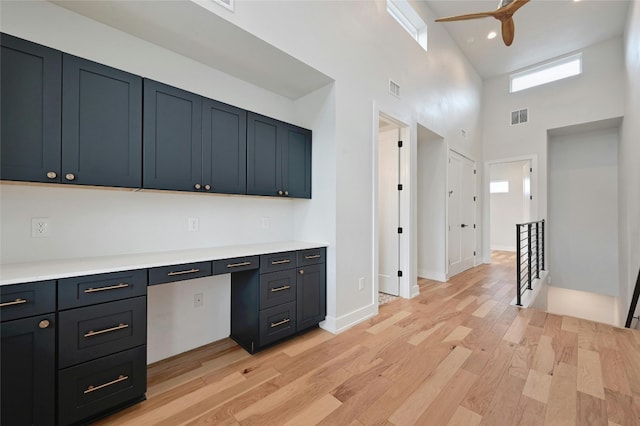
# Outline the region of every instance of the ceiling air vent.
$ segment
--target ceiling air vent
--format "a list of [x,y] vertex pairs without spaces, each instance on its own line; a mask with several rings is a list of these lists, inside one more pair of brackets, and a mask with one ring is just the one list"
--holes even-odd
[[392,80],[389,80],[389,92],[393,95],[399,98],[400,98],[400,85]]
[[528,109],[523,109],[519,110],[513,111],[511,113],[511,125],[521,124],[524,123],[528,122]]

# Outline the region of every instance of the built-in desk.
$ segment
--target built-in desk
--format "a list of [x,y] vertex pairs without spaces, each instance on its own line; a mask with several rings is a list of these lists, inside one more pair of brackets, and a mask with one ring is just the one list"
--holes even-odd
[[326,316],[326,249],[323,244],[300,242],[273,243],[35,262],[2,265],[0,275],[0,313],[2,385],[2,424],[72,424],[103,416],[143,400],[146,391],[147,287],[212,275],[231,274],[231,337],[251,353],[318,324]]

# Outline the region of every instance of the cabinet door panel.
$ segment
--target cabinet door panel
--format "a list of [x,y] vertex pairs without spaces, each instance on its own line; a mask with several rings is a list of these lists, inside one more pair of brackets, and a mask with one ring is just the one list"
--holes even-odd
[[[142,154],[142,81],[140,77],[109,67],[69,55],[63,55],[63,96],[62,153],[62,182],[94,185],[132,187],[136,188],[141,186],[142,176],[141,158]],[[74,179],[66,179],[69,173],[74,175]]]
[[[0,396],[1,400],[0,413],[0,425],[50,425],[55,423],[55,375],[56,371],[55,356],[55,314],[49,314],[0,323],[1,338],[0,349],[1,383]],[[43,321],[48,321],[48,325],[44,327]]]
[[297,292],[297,330],[299,331],[314,326],[326,318],[326,279],[325,264],[317,264],[298,269]]
[[211,192],[241,194],[246,193],[246,111],[232,106],[208,99],[203,99],[203,185],[211,185]]
[[198,95],[150,80],[144,80],[144,99],[145,105],[143,122],[144,138],[143,145],[144,155],[143,188],[194,191],[196,184],[202,185],[202,142],[201,138],[202,98]]
[[[0,60],[1,81],[0,85],[1,97],[1,165],[0,170],[2,179],[11,180],[43,182],[59,182],[61,151],[61,89],[62,57],[61,52],[1,33],[0,38],[1,49]],[[56,174],[53,178],[46,177],[49,172]]]
[[290,270],[261,274],[260,279],[260,309],[266,309],[283,303],[296,301],[296,269],[290,269]]
[[265,117],[252,113],[248,113],[247,148],[247,194],[254,195],[267,195],[276,196],[282,189],[281,164],[281,147],[278,141],[279,125],[281,124],[276,120]]
[[306,198],[311,198],[311,131],[290,125],[286,125],[286,129],[283,133],[286,138],[286,142],[283,157],[283,163],[285,166],[283,170],[283,180],[286,182],[285,187],[289,197]]

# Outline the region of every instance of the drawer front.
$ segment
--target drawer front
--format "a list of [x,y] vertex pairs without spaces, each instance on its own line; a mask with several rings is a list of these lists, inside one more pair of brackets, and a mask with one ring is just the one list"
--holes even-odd
[[62,279],[58,281],[58,309],[61,310],[118,300],[138,296],[146,295],[147,279],[147,273],[145,269],[139,270],[103,274]]
[[146,296],[70,310],[59,313],[59,368],[63,368],[137,346],[146,343]]
[[296,302],[290,302],[260,311],[260,347],[293,334],[296,332]]
[[214,275],[230,273],[247,270],[254,269],[258,269],[260,265],[259,262],[261,257],[257,256],[250,256],[248,257],[232,258],[214,261],[213,264],[213,273]]
[[52,280],[48,281],[0,286],[0,320],[4,321],[22,318],[56,311],[56,282]]
[[296,301],[296,282],[297,278],[295,269],[290,269],[284,271],[274,272],[266,274],[260,274],[260,309],[266,309],[283,303]]
[[202,262],[168,266],[164,267],[150,268],[148,271],[148,281],[149,285],[153,285],[179,281],[208,276],[212,275],[212,262],[208,261],[209,262]]
[[58,372],[59,421],[61,425],[71,424],[92,417],[125,403],[134,401],[143,397],[146,391],[146,345],[138,347],[63,370]]
[[286,252],[267,254],[260,256],[260,273],[265,273],[274,272],[287,269],[296,268],[296,252],[292,251],[293,252]]
[[326,261],[326,247],[321,247],[319,248],[297,251],[297,263],[298,267],[327,262]]

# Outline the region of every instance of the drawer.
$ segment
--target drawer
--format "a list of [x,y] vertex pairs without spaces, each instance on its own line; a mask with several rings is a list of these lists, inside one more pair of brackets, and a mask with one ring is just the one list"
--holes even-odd
[[321,247],[319,248],[305,250],[301,250],[297,252],[297,263],[298,267],[327,262],[326,261],[326,247]]
[[146,391],[146,345],[138,347],[63,370],[58,372],[59,424],[65,425],[91,418],[105,411],[109,411],[117,407],[143,398]]
[[209,262],[202,262],[167,266],[163,267],[151,268],[148,271],[148,281],[149,285],[154,285],[191,279],[208,276],[212,275],[212,262],[208,261]]
[[286,252],[267,254],[260,256],[260,273],[265,273],[278,271],[287,269],[296,268],[296,252],[292,251],[290,252]]
[[296,282],[297,278],[295,268],[283,271],[275,272],[264,274],[260,274],[260,309],[264,309],[284,303],[291,302],[296,300]]
[[147,279],[147,273],[145,269],[139,270],[93,275],[69,278],[58,280],[58,309],[61,310],[95,304],[108,302],[138,296],[146,295]]
[[58,314],[59,329],[59,368],[67,367],[146,343],[146,296],[64,311]]
[[296,333],[296,302],[290,302],[260,311],[259,329],[260,343],[260,347]]
[[258,269],[260,265],[259,262],[261,257],[257,256],[250,256],[248,257],[232,258],[214,261],[213,264],[213,273],[214,275],[230,273],[247,270],[254,269]]
[[22,318],[56,311],[56,281],[46,281],[0,286],[0,320],[4,321]]

